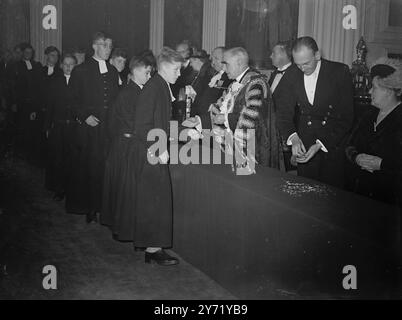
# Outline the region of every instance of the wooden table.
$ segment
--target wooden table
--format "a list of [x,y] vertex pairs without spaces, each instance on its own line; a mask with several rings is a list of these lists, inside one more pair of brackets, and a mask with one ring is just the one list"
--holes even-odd
[[[367,297],[386,298],[395,284],[393,268],[395,263],[394,256],[398,242],[399,228],[399,212],[396,208],[306,179],[284,173],[268,168],[257,166],[257,174],[250,176],[236,176],[229,165],[180,165],[171,165],[174,199],[174,250],[185,260],[201,270],[238,297],[244,299],[291,298],[344,298]],[[343,285],[343,268],[348,265],[356,266],[357,273],[357,290],[344,290]]]

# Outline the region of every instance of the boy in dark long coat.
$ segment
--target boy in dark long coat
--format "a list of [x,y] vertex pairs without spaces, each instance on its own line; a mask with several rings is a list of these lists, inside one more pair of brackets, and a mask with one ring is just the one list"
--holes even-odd
[[109,154],[106,163],[101,220],[102,224],[109,226],[115,238],[120,241],[133,241],[134,226],[135,220],[135,197],[137,182],[135,175],[136,148],[134,140],[136,108],[138,98],[144,85],[151,78],[152,64],[152,60],[145,56],[131,58],[129,81],[120,91],[115,103],[111,117],[112,122],[111,127],[113,138]]
[[158,72],[146,85],[141,93],[137,104],[135,121],[136,137],[138,144],[136,177],[138,177],[136,216],[134,242],[134,246],[146,248],[145,257],[145,262],[149,263],[153,261],[164,266],[177,264],[179,260],[169,255],[163,248],[172,248],[172,226],[173,222],[171,181],[168,163],[169,157],[167,142],[156,152],[150,147],[154,144],[146,138],[152,129],[159,129],[169,137],[169,124],[171,112],[171,103],[174,99],[169,84],[174,84],[180,75],[180,69],[182,65],[183,59],[177,52],[169,48],[164,48],[158,58]]

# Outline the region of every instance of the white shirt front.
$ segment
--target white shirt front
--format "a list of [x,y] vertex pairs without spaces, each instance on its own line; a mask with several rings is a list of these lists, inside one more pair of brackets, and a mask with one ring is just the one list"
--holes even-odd
[[48,69],[47,74],[49,76],[53,74],[54,72],[54,66],[47,66]]
[[236,78],[236,82],[240,83],[243,77],[250,68],[247,68],[245,71]]
[[65,73],[64,77],[65,75],[67,86],[69,83],[69,82],[71,75],[66,75]]
[[[280,81],[285,73],[278,73],[275,77],[273,82],[271,86],[271,92],[273,93],[280,82]],[[283,71],[287,69],[287,68],[291,66],[291,63],[289,63],[280,68],[278,68],[278,71]]]
[[32,66],[31,62],[28,60],[24,60],[27,68],[28,70],[32,70],[33,69]]
[[172,92],[171,88],[170,83],[165,80],[168,86],[171,97],[171,102],[174,102],[176,100]]
[[210,83],[209,82],[209,87],[212,88],[216,86],[218,82],[219,81],[220,81],[222,76],[224,73],[224,72],[222,69],[221,71],[216,74],[216,75],[212,77]]
[[94,57],[93,58],[98,62],[99,66],[99,70],[101,74],[104,74],[108,72],[107,65],[105,60],[101,60]]
[[[320,60],[317,64],[315,71],[310,75],[304,75],[304,82],[306,94],[309,101],[312,106],[314,104],[314,100],[318,78],[321,66],[321,62]],[[324,144],[318,139],[317,138],[316,143],[320,144],[322,152],[328,153],[328,151]],[[289,146],[293,145],[292,144],[291,140],[295,134],[298,134],[295,132],[288,137],[287,144]]]
[[308,100],[312,106],[314,104],[314,100],[316,89],[317,82],[321,66],[321,61],[318,61],[315,71],[310,75],[304,75],[304,81],[305,89],[307,96]]
[[[133,81],[136,85],[140,87],[140,89],[143,89],[143,85],[139,84],[135,81],[131,79],[131,81]],[[169,87],[170,89],[170,86]]]
[[189,66],[190,62],[190,59],[186,60],[185,61],[182,65],[183,69],[185,69]]

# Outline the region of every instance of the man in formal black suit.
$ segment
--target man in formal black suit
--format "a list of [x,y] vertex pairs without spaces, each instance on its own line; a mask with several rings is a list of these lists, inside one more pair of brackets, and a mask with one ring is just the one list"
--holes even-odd
[[176,46],[176,50],[182,57],[184,62],[180,71],[180,75],[176,82],[171,86],[172,93],[176,100],[172,103],[172,118],[176,120],[181,121],[185,114],[185,109],[186,105],[185,98],[185,87],[191,84],[195,78],[197,72],[193,69],[190,63],[190,58],[193,54],[193,50],[190,45],[189,41],[184,40]]
[[[292,63],[292,44],[288,41],[286,42],[280,42],[275,45],[270,56],[272,63],[276,68],[272,73],[269,80],[269,85],[271,89],[274,105],[276,110],[285,105],[288,98],[289,92],[291,90],[292,84],[295,80],[299,71],[296,65]],[[288,171],[296,168],[291,165],[291,149],[283,143],[285,164],[287,172]],[[296,116],[293,123],[296,124]]]
[[16,123],[17,125],[17,116],[16,93],[16,69],[18,62],[22,60],[22,48],[21,44],[17,44],[14,48],[12,52],[11,59],[3,64],[3,95],[4,100],[7,111],[7,121],[9,128],[8,132],[9,134],[9,145],[13,147],[15,146],[15,142],[17,130]]
[[76,47],[72,50],[71,50],[73,55],[74,55],[77,61],[77,66],[85,62],[86,58],[86,52],[84,48],[80,47]]
[[[22,60],[23,53],[22,48],[22,44],[17,44],[14,48],[11,61],[9,61],[5,67],[5,85],[6,103],[7,107],[11,109],[11,111],[15,114],[17,110],[16,103],[16,94],[15,90],[16,74],[16,67],[18,62]],[[13,117],[15,123],[15,117]]]
[[208,83],[206,83],[205,89],[199,94],[197,93],[191,112],[191,116],[195,116],[198,115],[202,116],[207,114],[209,109],[210,105],[216,102],[222,95],[224,90],[227,89],[232,81],[228,78],[227,74],[223,71],[224,65],[222,64],[225,48],[223,47],[216,47],[211,53],[211,60],[210,69],[212,73],[209,77]]
[[[292,148],[292,154],[298,166],[299,175],[339,187],[344,187],[344,147],[346,138],[351,128],[353,120],[353,90],[352,79],[347,65],[322,59],[315,40],[310,37],[302,37],[297,39],[293,47],[293,60],[300,70],[292,84],[292,89],[289,93],[285,103],[277,109],[278,125],[283,138]],[[299,109],[299,116],[296,126],[293,121],[295,113],[295,103]]]
[[84,63],[74,68],[70,79],[74,97],[74,112],[76,117],[81,124],[78,128],[77,140],[79,152],[75,160],[76,169],[82,171],[66,195],[66,206],[68,211],[78,213],[87,213],[87,223],[97,222],[97,214],[101,209],[102,188],[105,160],[109,142],[108,127],[109,110],[112,106],[118,91],[118,74],[115,68],[107,62],[112,51],[112,39],[104,33],[98,31],[93,38],[92,47],[94,51],[94,55]]
[[46,62],[44,66],[43,67],[43,72],[46,77],[51,77],[55,75],[63,75],[62,71],[59,66],[60,51],[55,47],[54,46],[50,46],[45,49]]
[[75,121],[73,116],[72,107],[74,102],[73,98],[73,94],[70,81],[71,73],[77,63],[76,58],[71,54],[65,54],[62,59],[61,63],[62,69],[62,74],[57,74],[50,80],[49,87],[49,93],[48,106],[44,125],[47,138],[47,154],[46,177],[46,187],[51,191],[55,192],[54,199],[58,201],[63,200],[65,193],[67,180],[70,173],[71,150],[70,143],[71,131]]
[[176,51],[181,55],[184,60],[182,67],[180,71],[180,75],[176,82],[171,86],[173,95],[177,98],[180,89],[185,87],[187,85],[191,84],[194,78],[196,73],[191,66],[190,62],[190,58],[193,54],[193,50],[189,42],[189,41],[184,40],[176,46]]
[[0,107],[5,106],[6,94],[7,81],[6,72],[7,66],[11,60],[11,54],[10,50],[0,54],[0,103]]
[[40,109],[38,115],[38,120],[39,124],[42,128],[42,132],[40,144],[41,152],[41,163],[47,162],[44,156],[46,152],[46,147],[45,126],[44,128],[47,110],[49,107],[49,99],[51,92],[50,86],[51,80],[64,74],[59,65],[60,51],[54,46],[50,46],[45,49],[44,53],[46,57],[46,61],[42,68],[41,100],[41,104]]
[[204,94],[208,87],[209,82],[214,74],[214,70],[210,64],[208,54],[203,50],[193,53],[190,59],[190,64],[192,68],[196,73],[195,77],[190,85],[196,94],[195,98],[191,106],[191,114],[194,115],[194,110],[198,110],[199,108],[200,99]]
[[118,79],[120,89],[124,84],[127,84],[127,80],[128,72],[126,68],[127,55],[126,51],[121,48],[114,48],[111,54],[111,57],[109,61],[111,65],[115,67],[118,73]]
[[42,73],[41,64],[34,60],[34,49],[30,44],[26,43],[22,45],[23,56],[22,60],[16,63],[15,68],[15,97],[17,108],[17,127],[19,140],[18,144],[22,152],[31,163],[40,165],[39,154],[42,130],[39,118],[42,100]]
[[45,49],[46,62],[42,69],[43,82],[41,87],[42,89],[42,112],[45,113],[48,107],[48,102],[50,91],[50,85],[51,79],[63,75],[63,71],[61,69],[59,65],[60,52],[55,46],[50,46]]

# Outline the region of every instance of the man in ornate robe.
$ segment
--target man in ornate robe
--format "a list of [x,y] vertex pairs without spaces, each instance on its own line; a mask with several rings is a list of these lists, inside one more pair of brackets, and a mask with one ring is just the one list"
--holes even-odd
[[[224,93],[216,104],[211,105],[209,115],[200,115],[190,120],[199,132],[202,132],[202,128],[207,129],[214,129],[215,132],[224,131],[233,133],[233,137],[236,143],[242,148],[248,144],[252,143],[251,139],[255,139],[255,159],[259,164],[284,170],[283,155],[280,149],[279,136],[275,122],[275,114],[267,79],[264,75],[250,68],[248,54],[244,48],[233,48],[224,52],[224,69],[229,79],[235,80],[229,87],[228,92]],[[249,135],[254,132],[252,136]]]

